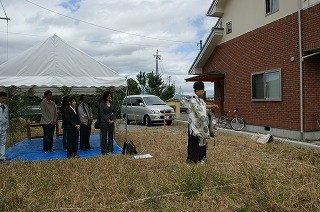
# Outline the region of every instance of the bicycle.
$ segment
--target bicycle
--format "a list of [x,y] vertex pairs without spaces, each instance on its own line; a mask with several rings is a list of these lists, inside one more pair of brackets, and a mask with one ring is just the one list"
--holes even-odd
[[231,114],[231,111],[226,112],[225,115],[221,116],[218,120],[218,125],[220,128],[224,128],[228,126],[230,126],[233,130],[238,131],[242,131],[245,126],[245,121],[237,115],[238,109],[236,108]]

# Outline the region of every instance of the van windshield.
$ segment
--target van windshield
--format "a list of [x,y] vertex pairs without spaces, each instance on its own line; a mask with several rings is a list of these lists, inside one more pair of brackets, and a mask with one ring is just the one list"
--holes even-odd
[[166,103],[158,97],[145,97],[143,98],[146,105],[166,105]]

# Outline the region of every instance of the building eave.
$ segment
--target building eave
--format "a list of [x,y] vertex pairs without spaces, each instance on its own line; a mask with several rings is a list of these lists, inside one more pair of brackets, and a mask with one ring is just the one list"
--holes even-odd
[[222,17],[224,13],[224,7],[225,3],[229,0],[214,0],[208,10],[206,15],[212,17]]
[[203,73],[202,69],[205,64],[209,58],[215,48],[221,39],[224,34],[224,29],[222,28],[213,28],[205,43],[203,47],[197,56],[193,63],[188,72],[188,74],[199,74]]
[[205,82],[215,82],[222,81],[224,79],[225,73],[218,71],[213,71],[209,72],[198,75],[185,79],[188,82],[202,81]]

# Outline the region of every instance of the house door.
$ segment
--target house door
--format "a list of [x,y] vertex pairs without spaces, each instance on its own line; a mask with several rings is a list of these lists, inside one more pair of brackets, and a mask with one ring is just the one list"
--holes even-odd
[[218,104],[219,108],[216,112],[216,117],[219,117],[223,115],[224,113],[224,81],[218,81],[217,83],[216,81],[214,88],[215,86],[215,103]]

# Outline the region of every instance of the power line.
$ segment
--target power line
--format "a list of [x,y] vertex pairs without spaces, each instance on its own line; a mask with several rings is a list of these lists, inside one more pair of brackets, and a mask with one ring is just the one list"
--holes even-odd
[[0,2],[2,6],[4,13],[6,17],[7,18],[0,18],[0,19],[4,19],[8,21],[9,20],[11,19],[9,18],[8,18],[5,10],[1,0],[0,1]]
[[164,39],[160,38],[150,37],[145,35],[141,35],[132,33],[125,32],[120,30],[110,28],[102,26],[79,19],[68,16],[49,9],[35,3],[28,0],[24,0],[34,5],[43,9],[59,15],[70,19],[74,20],[90,25],[104,29],[120,33],[127,34],[133,36],[145,38],[149,39],[165,41],[169,42],[184,43],[197,44],[197,42],[180,41],[174,40]]
[[9,19],[7,15],[4,7],[1,0],[0,1],[0,2],[2,6],[4,13],[6,17],[5,18],[1,17],[0,18],[0,19],[8,21],[7,22],[7,61],[8,59],[8,22],[10,19],[10,17]]
[[[102,41],[92,40],[76,40],[78,41],[82,41],[98,43],[104,43],[119,44],[124,45],[141,46],[147,46],[154,47],[158,47],[158,45],[156,46],[156,45],[140,44],[125,43],[117,42]],[[9,32],[9,34],[18,35],[28,36],[33,37],[40,37],[47,38],[47,36],[44,36],[32,34],[21,33],[13,32]],[[8,33],[6,32],[5,32],[0,30],[0,33]]]

